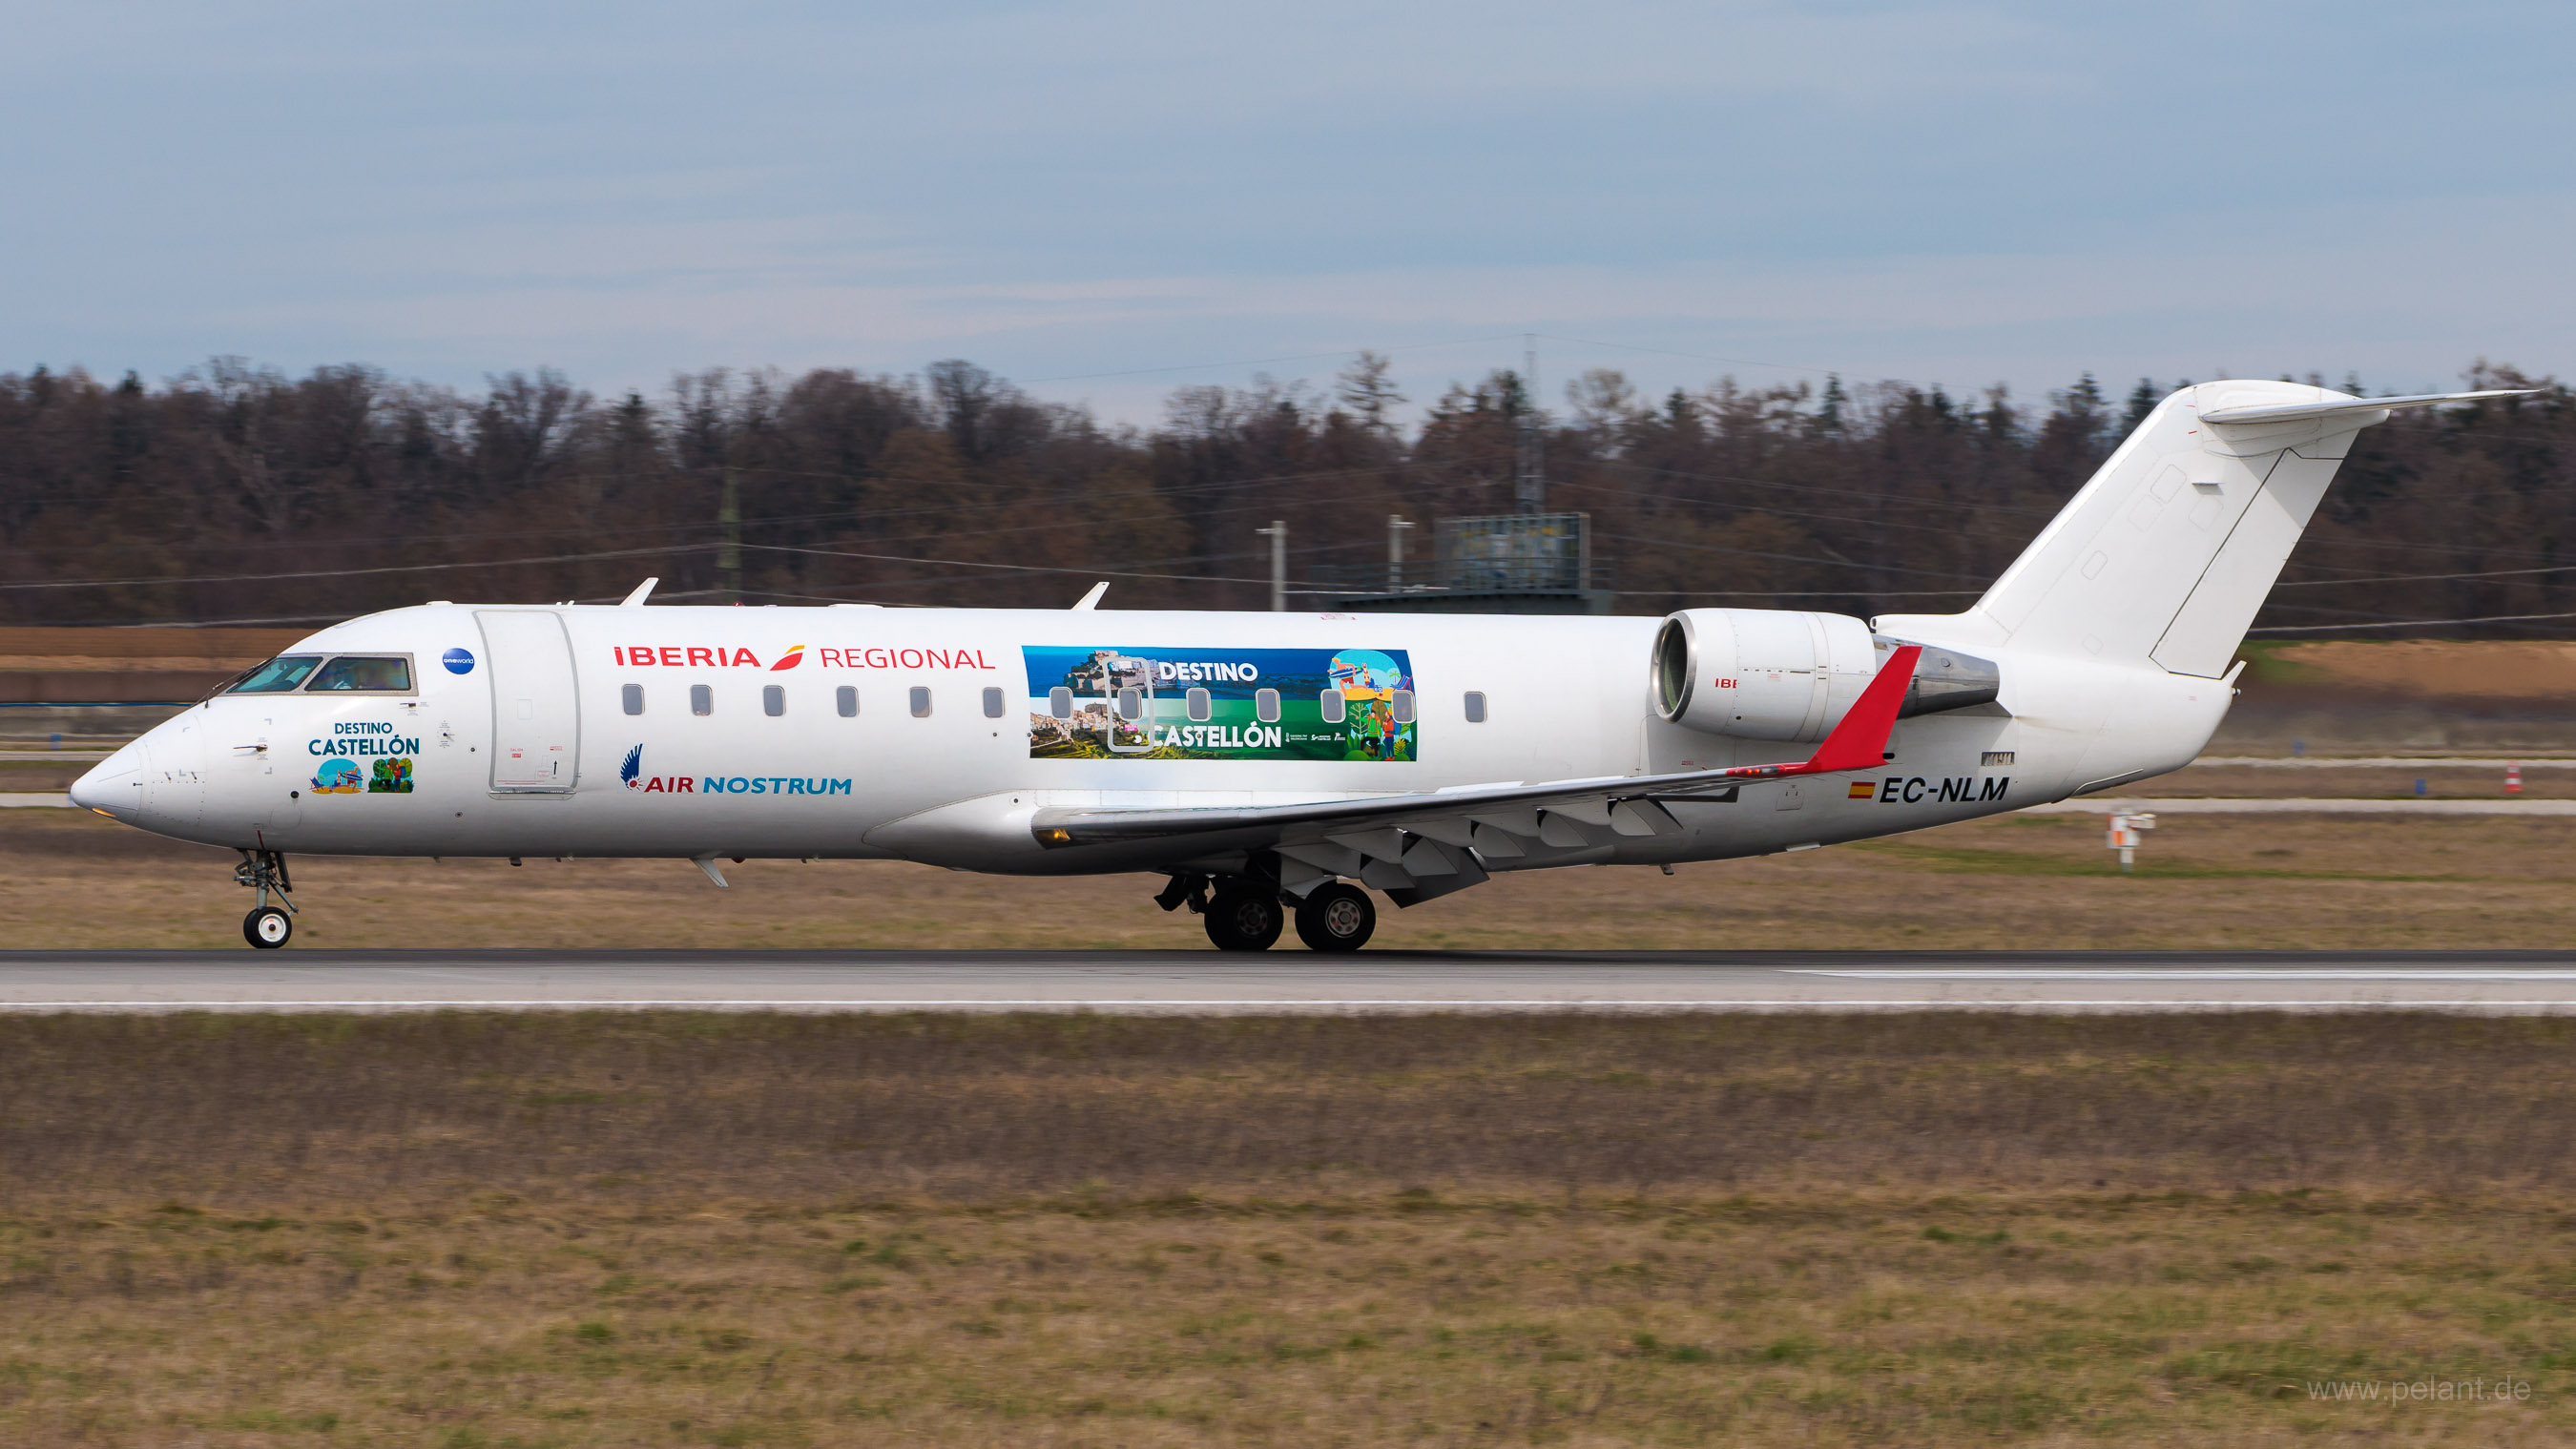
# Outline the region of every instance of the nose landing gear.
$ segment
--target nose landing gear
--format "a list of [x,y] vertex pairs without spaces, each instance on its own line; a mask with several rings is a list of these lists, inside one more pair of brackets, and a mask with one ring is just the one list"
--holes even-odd
[[[292,935],[292,914],[296,909],[289,896],[291,881],[281,852],[243,849],[243,860],[233,872],[238,884],[255,889],[257,905],[243,918],[243,933],[249,945],[261,949],[275,949],[284,946]],[[271,903],[271,892],[275,892],[275,904]]]

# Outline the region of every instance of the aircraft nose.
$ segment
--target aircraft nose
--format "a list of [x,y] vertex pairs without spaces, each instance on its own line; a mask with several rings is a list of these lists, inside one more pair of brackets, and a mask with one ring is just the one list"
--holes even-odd
[[73,804],[129,821],[139,815],[143,802],[143,786],[147,752],[143,739],[129,742],[72,783],[69,793]]

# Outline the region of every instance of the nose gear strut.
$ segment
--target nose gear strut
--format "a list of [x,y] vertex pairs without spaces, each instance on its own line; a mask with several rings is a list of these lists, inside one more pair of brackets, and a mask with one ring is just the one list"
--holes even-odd
[[[291,882],[283,855],[278,851],[244,849],[233,874],[237,883],[257,891],[255,907],[244,918],[243,929],[246,940],[257,949],[275,949],[286,944],[292,932],[292,914],[298,911],[290,897]],[[275,892],[275,905],[271,901],[271,892]]]

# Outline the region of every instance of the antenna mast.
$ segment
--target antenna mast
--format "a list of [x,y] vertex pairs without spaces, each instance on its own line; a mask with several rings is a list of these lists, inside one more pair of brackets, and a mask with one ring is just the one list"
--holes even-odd
[[1524,514],[1535,514],[1544,511],[1545,482],[1543,469],[1542,440],[1538,414],[1538,390],[1535,333],[1526,333],[1525,338],[1525,365],[1522,376],[1523,407],[1517,422],[1517,446],[1515,464],[1515,500],[1518,511]]

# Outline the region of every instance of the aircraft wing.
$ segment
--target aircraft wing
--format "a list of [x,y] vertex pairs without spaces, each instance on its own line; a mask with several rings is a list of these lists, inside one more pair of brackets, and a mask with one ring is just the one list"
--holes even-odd
[[1355,876],[1406,905],[1485,880],[1484,862],[1566,863],[1615,844],[1619,839],[1680,834],[1681,827],[1664,807],[1675,802],[1722,803],[1747,782],[1878,769],[1922,647],[1898,647],[1813,755],[1805,761],[1662,774],[1490,785],[1352,799],[1234,807],[1138,808],[1055,808],[1039,811],[1030,825],[1040,845],[1051,848],[1163,841],[1221,850],[1270,849],[1283,857],[1282,885],[1293,887],[1331,875]]

